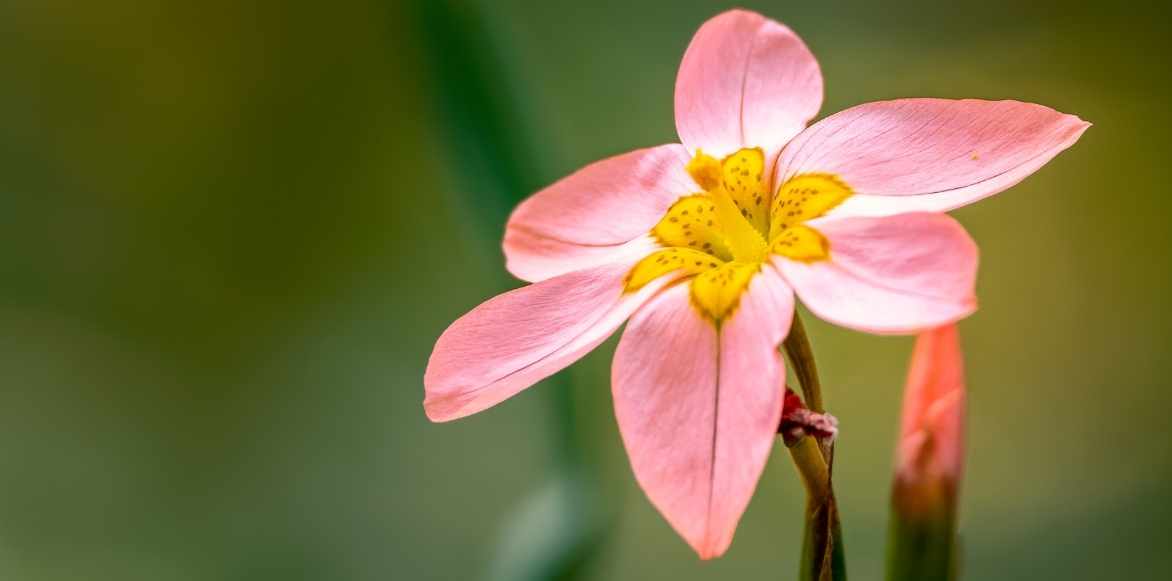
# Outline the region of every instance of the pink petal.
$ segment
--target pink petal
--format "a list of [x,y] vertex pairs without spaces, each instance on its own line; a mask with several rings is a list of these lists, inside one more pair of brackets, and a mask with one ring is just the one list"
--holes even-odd
[[976,308],[974,288],[978,257],[977,247],[960,224],[945,214],[913,213],[886,217],[822,218],[809,223],[829,239],[830,259],[810,263],[796,262],[774,255],[773,260],[806,306],[823,319],[853,329],[876,333],[910,333],[953,322],[971,314]]
[[801,39],[787,27],[753,12],[732,9],[710,19],[695,34],[684,56],[677,77],[675,93],[675,113],[677,130],[682,141],[693,152],[700,148],[717,157],[730,154],[742,147],[763,147],[771,164],[779,148],[800,132],[817,113],[821,105],[823,89],[819,65]]
[[698,188],[684,168],[691,157],[682,145],[670,144],[630,152],[593,163],[531,196],[518,206],[511,216],[506,227],[504,246],[508,270],[521,279],[535,282],[576,270],[620,260],[630,252],[628,243],[648,233],[679,197],[695,192]]
[[624,293],[622,280],[633,265],[629,262],[603,266],[567,274],[511,291],[490,299],[456,321],[439,337],[425,372],[425,411],[432,421],[447,421],[473,414],[496,404],[571,364],[602,342],[641,304],[668,281],[666,277],[632,294]]
[[705,559],[722,555],[731,541],[736,526],[751,497],[771,449],[781,418],[785,370],[778,348],[788,331],[793,311],[793,294],[773,269],[767,265],[754,278],[734,313],[719,330],[690,304],[688,284],[681,284],[666,290],[633,317],[617,348],[612,382],[617,420],[637,481],[674,529]]
[[1014,101],[904,99],[864,104],[835,114],[813,125],[787,145],[778,163],[781,181],[802,173],[830,173],[842,178],[857,194],[832,211],[831,215],[888,215],[912,211],[948,211],[1010,188],[1077,141],[1090,124],[1044,106]]
[[521,229],[508,229],[506,233],[504,243],[507,269],[516,277],[526,281],[537,282],[570,272],[646,256],[662,247],[648,232],[624,244],[596,246],[570,243],[532,233]]
[[958,332],[955,325],[948,325],[922,333],[917,339],[910,367],[904,396],[900,442],[897,453],[897,475],[906,481],[913,482],[936,478],[942,478],[959,483],[963,466],[963,430],[965,399],[965,386],[962,355]]

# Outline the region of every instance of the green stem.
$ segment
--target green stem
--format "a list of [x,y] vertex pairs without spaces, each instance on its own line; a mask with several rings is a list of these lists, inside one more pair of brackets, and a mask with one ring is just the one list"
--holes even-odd
[[[810,436],[804,436],[788,448],[807,493],[800,573],[800,581],[846,581],[845,557],[839,513],[832,485],[833,443],[829,441],[820,441]],[[797,377],[806,407],[815,412],[824,413],[820,382],[811,346],[802,321],[795,311],[790,333],[784,343],[784,349]]]
[[831,484],[829,467],[822,456],[821,448],[814,438],[806,435],[788,448],[807,493],[804,517],[805,523],[800,563],[800,581],[846,581],[845,557],[837,506]]
[[789,359],[800,386],[805,406],[812,411],[819,413],[825,412],[821,391],[821,387],[812,347],[810,343],[802,320],[795,309],[789,334],[783,344],[785,352]]
[[957,578],[958,548],[956,529],[956,500],[955,487],[949,483],[938,481],[910,483],[897,479],[893,492],[886,579],[890,581],[950,581]]
[[828,467],[814,438],[809,436],[804,436],[788,448],[808,496],[812,498],[821,499],[827,498],[830,494],[829,472]]

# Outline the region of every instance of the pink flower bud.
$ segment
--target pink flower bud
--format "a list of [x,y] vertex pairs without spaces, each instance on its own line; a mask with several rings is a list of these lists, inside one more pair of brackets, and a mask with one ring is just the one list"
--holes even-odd
[[957,329],[954,324],[937,328],[921,334],[917,339],[909,370],[902,412],[902,425],[896,457],[896,475],[897,505],[901,500],[912,501],[906,507],[941,508],[933,505],[941,501],[954,503],[957,486],[962,476],[964,447],[963,436],[965,397],[963,362]]

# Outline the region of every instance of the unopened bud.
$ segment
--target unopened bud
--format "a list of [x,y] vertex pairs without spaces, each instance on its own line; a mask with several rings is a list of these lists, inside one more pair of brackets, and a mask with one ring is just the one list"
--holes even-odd
[[957,329],[953,324],[926,332],[918,337],[913,354],[904,395],[901,432],[896,455],[897,479],[912,484],[938,480],[955,484],[959,482],[963,467],[963,432],[965,401],[963,362]]
[[902,424],[896,456],[896,469],[892,498],[892,520],[888,568],[888,579],[955,579],[957,557],[956,537],[958,492],[963,468],[963,434],[965,395],[962,354],[955,324],[924,332],[916,341],[904,396]]

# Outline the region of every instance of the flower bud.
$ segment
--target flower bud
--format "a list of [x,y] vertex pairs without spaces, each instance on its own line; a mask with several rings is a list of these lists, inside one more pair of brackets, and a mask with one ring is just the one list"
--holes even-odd
[[954,577],[957,497],[963,469],[963,436],[965,393],[962,355],[956,325],[948,325],[921,334],[917,339],[909,370],[902,412],[902,425],[898,442],[892,504],[893,508],[889,579],[949,579]]

